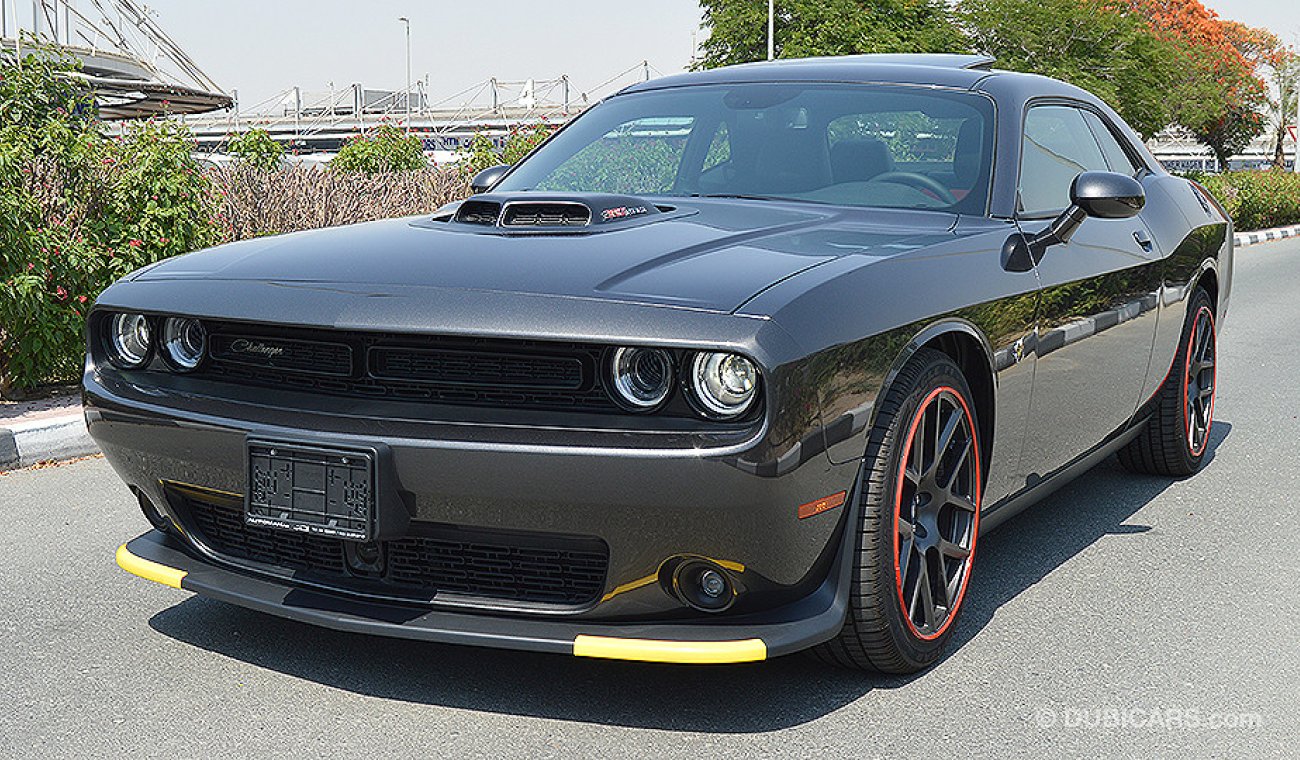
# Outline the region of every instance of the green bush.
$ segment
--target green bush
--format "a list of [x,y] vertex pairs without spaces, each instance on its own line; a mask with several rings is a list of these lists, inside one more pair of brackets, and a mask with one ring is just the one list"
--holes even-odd
[[192,157],[193,143],[184,127],[172,122],[136,123],[113,139],[101,135],[91,105],[65,74],[77,66],[46,49],[34,48],[20,61],[10,52],[0,63],[0,191],[0,396],[20,396],[37,385],[74,380],[82,370],[84,316],[91,301],[109,284],[141,266],[216,242],[218,229],[214,221],[216,201],[209,182]]
[[1248,231],[1300,224],[1300,174],[1273,169],[1262,171],[1240,171],[1214,175],[1191,175],[1198,181],[1222,204],[1234,221],[1237,230]]
[[496,165],[517,163],[555,132],[555,127],[543,121],[532,125],[512,128],[505,138],[503,146],[499,148],[485,133],[475,133],[468,145],[459,151],[457,165],[464,177],[469,178],[481,171]]
[[420,170],[427,165],[423,150],[423,144],[420,138],[407,134],[393,124],[382,124],[377,129],[350,139],[328,165],[331,169],[349,172],[380,173]]
[[274,140],[265,129],[252,129],[231,139],[226,150],[238,163],[258,170],[268,171],[280,168],[283,160],[284,147]]

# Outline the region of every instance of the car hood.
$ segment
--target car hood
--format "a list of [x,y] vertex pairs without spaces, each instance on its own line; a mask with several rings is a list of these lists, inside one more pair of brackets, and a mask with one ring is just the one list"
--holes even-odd
[[953,217],[946,214],[850,210],[766,201],[702,201],[681,206],[634,225],[576,234],[566,231],[541,234],[486,234],[467,225],[423,217],[389,220],[237,242],[167,260],[134,276],[139,281],[199,279],[277,283],[343,284],[381,291],[388,286],[490,291],[605,300],[731,312],[764,289],[801,272],[846,255],[887,256],[951,238]]

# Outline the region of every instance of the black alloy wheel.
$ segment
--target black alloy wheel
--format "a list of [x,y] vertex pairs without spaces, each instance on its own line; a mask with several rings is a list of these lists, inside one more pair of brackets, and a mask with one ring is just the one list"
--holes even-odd
[[1205,289],[1197,288],[1188,301],[1188,310],[1176,355],[1163,383],[1146,407],[1147,421],[1138,436],[1118,452],[1118,459],[1124,467],[1134,472],[1176,477],[1194,474],[1203,465],[1211,437],[1217,381],[1217,338],[1213,301]]
[[813,650],[821,660],[842,666],[893,673],[913,673],[937,662],[952,634],[970,579],[978,532],[983,466],[977,411],[962,371],[947,354],[923,347],[910,358],[879,402],[856,490],[857,524],[850,527],[849,540],[856,538],[858,553],[854,564],[849,613],[839,636]]

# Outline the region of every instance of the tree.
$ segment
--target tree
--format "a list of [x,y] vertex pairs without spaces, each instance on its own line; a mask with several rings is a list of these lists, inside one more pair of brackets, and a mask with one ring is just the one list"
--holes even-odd
[[1168,91],[1168,102],[1173,118],[1213,151],[1221,169],[1227,169],[1230,156],[1240,151],[1266,127],[1261,112],[1267,105],[1266,86],[1256,72],[1270,47],[1277,48],[1277,40],[1271,34],[1222,20],[1198,0],[1126,0],[1132,10],[1148,21],[1154,33],[1182,50],[1181,74]]
[[1144,139],[1152,136],[1170,122],[1171,112],[1165,95],[1178,70],[1181,58],[1178,48],[1154,35],[1144,21],[1133,13],[1103,0],[962,0],[958,13],[976,49],[996,58],[999,68],[1037,73],[1067,81],[1089,91],[1110,104]]
[[[775,45],[777,58],[885,52],[961,52],[967,49],[967,43],[943,0],[781,0],[776,3]],[[698,67],[707,68],[764,60],[766,56],[767,4],[753,0],[702,0],[703,24],[710,34],[702,46],[704,55]]]

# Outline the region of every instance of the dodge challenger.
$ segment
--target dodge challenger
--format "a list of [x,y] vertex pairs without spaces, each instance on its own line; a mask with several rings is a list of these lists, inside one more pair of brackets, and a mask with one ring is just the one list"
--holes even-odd
[[1217,331],[1230,301],[1232,222],[1204,188],[1165,172],[1130,128],[1101,99],[1058,80],[997,70],[986,56],[870,55],[743,65],[637,83],[587,110],[514,166],[492,167],[474,178],[472,197],[420,216],[236,242],[153,264],[104,290],[88,319],[84,397],[87,426],[152,527],[117,550],[118,565],[141,577],[255,610],[340,630],[439,642],[680,664],[748,662],[805,650],[845,667],[912,673],[936,663],[958,624],[982,534],[1110,455],[1132,471],[1177,477],[1196,473],[1212,446]]

